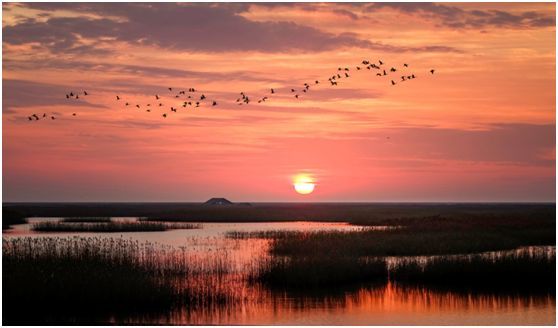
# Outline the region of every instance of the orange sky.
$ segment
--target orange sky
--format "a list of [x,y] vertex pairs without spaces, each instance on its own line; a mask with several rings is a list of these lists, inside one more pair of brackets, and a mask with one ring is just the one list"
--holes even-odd
[[[214,196],[239,201],[555,201],[555,47],[555,5],[550,3],[344,4],[327,3],[301,4],[10,4],[3,4],[3,201],[202,201]],[[177,89],[196,88],[220,105],[171,111],[157,108],[150,113],[143,111],[147,103],[155,104],[154,94],[162,95],[166,107],[180,105],[166,87]],[[391,86],[390,79],[366,71],[352,72],[364,58],[376,63],[380,58],[390,67],[409,63],[408,71],[418,75],[415,80]],[[312,176],[318,185],[311,195],[298,195],[292,187],[292,178],[301,172]],[[235,101],[241,90],[254,99],[269,95],[269,87],[279,91],[265,103],[237,106]],[[337,87],[329,86],[327,80],[340,67],[351,67],[351,78],[340,81]],[[288,90],[318,79],[321,83],[296,100]],[[28,122],[28,115],[54,112],[58,119]],[[66,92],[86,89],[91,95],[67,101]],[[115,99],[116,94],[143,109],[127,108]]]

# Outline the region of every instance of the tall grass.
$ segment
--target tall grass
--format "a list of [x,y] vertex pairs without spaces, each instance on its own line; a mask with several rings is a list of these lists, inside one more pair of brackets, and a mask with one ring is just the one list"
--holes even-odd
[[61,222],[68,223],[107,223],[111,222],[111,218],[109,217],[68,217],[62,219]]
[[383,259],[371,259],[367,260],[354,257],[334,257],[319,255],[303,257],[292,257],[272,256],[261,260],[253,270],[251,276],[251,281],[263,283],[268,286],[288,288],[309,289],[325,288],[325,289],[340,285],[355,284],[363,282],[382,281],[386,279],[387,275],[387,265]]
[[529,245],[553,245],[548,241],[535,242],[536,234],[527,232],[522,237],[514,234],[501,233],[497,231],[439,230],[418,230],[402,228],[393,230],[327,231],[304,233],[299,232],[287,233],[273,241],[271,251],[277,255],[320,254],[355,256],[399,256],[432,255],[475,253],[487,251],[506,250]]
[[390,271],[390,280],[407,283],[416,283],[438,288],[485,289],[497,289],[507,291],[536,290],[555,291],[556,283],[556,261],[555,254],[550,256],[540,253],[530,254],[524,253],[522,254],[508,254],[494,258],[478,255],[455,257],[441,257],[430,260],[422,264],[415,261],[402,261]]
[[105,322],[111,317],[136,313],[165,312],[174,306],[182,305],[189,306],[231,302],[237,294],[232,291],[233,286],[227,286],[225,276],[230,273],[230,262],[225,251],[214,256],[201,258],[181,250],[152,243],[145,243],[117,238],[75,238],[23,238],[3,239],[2,255],[3,273],[3,311],[5,324],[26,323],[65,322],[74,320],[78,322]]
[[131,232],[164,231],[174,229],[197,229],[202,227],[199,224],[183,223],[147,222],[149,221],[127,222],[117,222],[113,221],[103,222],[78,222],[74,221],[50,222],[46,221],[46,222],[33,223],[31,228],[33,231],[44,232]]

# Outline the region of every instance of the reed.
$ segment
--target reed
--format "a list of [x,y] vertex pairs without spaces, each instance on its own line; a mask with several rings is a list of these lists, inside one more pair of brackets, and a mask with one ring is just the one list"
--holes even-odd
[[224,283],[231,270],[230,261],[225,251],[209,257],[198,257],[182,250],[153,243],[144,243],[120,238],[74,237],[70,238],[17,238],[3,239],[2,255],[3,273],[3,324],[59,322],[107,322],[108,318],[139,313],[167,312],[173,306],[183,305],[188,306],[233,302],[236,295],[234,287]]
[[74,221],[50,222],[45,222],[33,223],[31,228],[33,231],[44,232],[137,232],[160,231],[164,231],[174,229],[198,229],[202,227],[199,224],[183,223],[147,222],[149,221],[127,222],[119,222],[111,221],[105,222],[101,221],[93,222],[78,222]]
[[66,217],[68,218],[64,218],[59,222],[70,223],[107,223],[111,222],[111,218],[109,217]]
[[415,261],[402,261],[390,271],[390,279],[397,282],[419,284],[437,288],[480,289],[497,289],[507,291],[519,291],[523,290],[534,291],[538,290],[549,291],[555,291],[556,283],[556,262],[555,253],[551,256],[540,254],[510,254],[494,257],[475,255],[455,257],[441,257],[430,260],[422,264]]

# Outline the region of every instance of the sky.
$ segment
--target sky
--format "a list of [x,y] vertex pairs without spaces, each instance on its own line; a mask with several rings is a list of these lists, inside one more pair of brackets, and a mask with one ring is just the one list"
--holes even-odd
[[[267,201],[466,202],[555,202],[556,120],[556,40],[555,3],[217,3],[207,4],[134,3],[2,3],[2,197],[4,202],[25,201],[134,201],[173,202],[204,201],[212,197],[225,197],[233,201]],[[219,105],[183,108],[175,93],[192,87]],[[292,179],[303,174],[317,184],[313,192],[304,196],[295,192]],[[365,60],[399,70],[394,75],[377,77],[374,70],[355,70]],[[340,68],[348,67],[350,76],[332,87],[328,80]],[[29,115],[54,115],[57,120],[28,121]],[[66,94],[86,90],[89,94],[78,99],[66,99]],[[401,82],[400,71],[417,75],[415,80]],[[251,98],[250,104],[238,106],[241,91]],[[147,113],[147,104],[156,105],[155,93],[164,105]],[[301,92],[304,82],[312,85],[306,94]],[[265,103],[256,101],[267,95]]]

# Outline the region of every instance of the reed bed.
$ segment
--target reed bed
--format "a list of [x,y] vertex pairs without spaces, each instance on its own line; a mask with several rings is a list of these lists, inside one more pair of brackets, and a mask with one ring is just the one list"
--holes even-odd
[[175,229],[197,229],[201,228],[201,225],[188,223],[176,223],[154,222],[145,221],[123,222],[117,222],[113,221],[105,222],[79,222],[74,221],[70,222],[62,221],[64,222],[40,222],[32,224],[31,230],[39,232],[138,232],[161,231],[165,231]]
[[430,230],[418,231],[402,228],[393,230],[374,230],[342,231],[323,231],[307,233],[294,232],[290,233],[284,233],[281,237],[273,240],[271,250],[273,254],[287,256],[302,254],[327,254],[334,256],[411,256],[457,254],[476,253],[488,251],[508,250],[529,245],[553,245],[553,241],[537,238],[535,233],[520,237],[515,234],[510,234],[493,231],[439,230]]
[[536,290],[555,291],[556,283],[556,260],[555,253],[550,256],[540,253],[507,254],[497,257],[488,257],[480,255],[474,255],[462,257],[441,257],[430,260],[423,264],[412,261],[402,261],[396,266],[390,270],[390,279],[397,282],[408,283],[415,283],[437,287],[489,289],[499,289],[509,291],[528,290],[532,291]]
[[144,243],[120,238],[76,237],[71,238],[17,238],[3,239],[2,255],[3,271],[3,303],[4,323],[39,323],[64,321],[89,322],[105,322],[109,317],[140,312],[165,312],[176,305],[188,306],[232,303],[238,294],[233,286],[225,282],[232,271],[227,253],[221,251],[210,256],[203,257],[188,253],[184,250],[153,243]]
[[69,223],[107,223],[111,222],[111,217],[65,217],[67,218],[63,218],[60,222]]
[[338,257],[334,258],[327,256],[316,255],[318,256],[296,257],[292,257],[272,256],[261,260],[251,273],[250,278],[251,282],[259,282],[269,286],[276,287],[306,289],[329,288],[340,285],[349,285],[364,282],[381,281],[386,279],[387,275],[387,266],[384,259],[365,260],[354,257]]
[[291,231],[289,230],[263,230],[261,231],[227,231],[225,235],[226,238],[235,239],[273,239],[284,238],[290,236],[294,234],[299,234],[304,232]]

